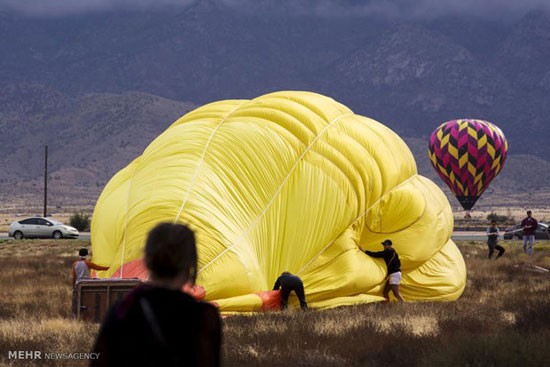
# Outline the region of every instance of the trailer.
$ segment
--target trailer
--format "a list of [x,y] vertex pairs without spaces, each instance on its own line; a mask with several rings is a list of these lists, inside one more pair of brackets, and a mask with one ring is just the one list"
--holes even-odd
[[121,300],[135,288],[139,285],[143,283],[139,278],[133,279],[89,279],[78,282],[73,291],[73,315],[76,319],[81,320],[95,322],[102,322],[111,305]]

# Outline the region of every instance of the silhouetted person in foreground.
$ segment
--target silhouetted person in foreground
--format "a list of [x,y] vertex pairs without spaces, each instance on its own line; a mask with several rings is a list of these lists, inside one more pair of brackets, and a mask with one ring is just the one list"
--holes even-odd
[[493,255],[495,248],[498,252],[498,255],[496,256],[496,260],[504,254],[505,250],[502,246],[498,245],[499,230],[496,224],[498,224],[493,220],[490,225],[487,229],[487,238],[488,236],[487,243],[489,250],[488,259],[491,259]]
[[291,292],[294,291],[299,300],[300,304],[302,310],[308,310],[308,306],[305,298],[305,294],[302,280],[299,277],[288,272],[283,272],[276,281],[274,285],[273,290],[277,290],[281,289],[282,303],[281,309],[283,310],[287,309],[288,305],[288,298]]
[[404,302],[399,292],[399,285],[401,281],[401,265],[398,254],[392,246],[392,240],[387,239],[382,242],[384,249],[385,250],[378,252],[365,251],[366,254],[372,257],[383,258],[387,266],[388,274],[388,280],[383,291],[383,295],[387,303],[389,300],[389,291],[391,290],[396,298],[401,302]]
[[79,282],[83,280],[90,279],[90,269],[99,270],[108,270],[110,267],[102,266],[98,265],[94,263],[87,259],[88,254],[88,250],[85,248],[81,248],[79,251],[79,259],[73,263],[72,268],[72,284],[73,288],[72,307],[72,312],[75,317],[77,313],[77,303],[78,291],[76,285]]
[[94,352],[100,352],[99,359],[91,362],[93,366],[220,366],[221,324],[218,309],[211,304],[197,301],[180,289],[187,283],[194,284],[197,271],[197,257],[194,233],[184,225],[164,223],[158,225],[149,233],[145,248],[145,263],[150,273],[150,284],[139,286],[124,299],[111,308],[101,328],[94,347]]

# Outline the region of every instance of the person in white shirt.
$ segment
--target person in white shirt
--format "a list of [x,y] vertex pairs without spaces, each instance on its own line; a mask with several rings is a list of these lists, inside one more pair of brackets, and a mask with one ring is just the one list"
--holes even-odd
[[498,245],[499,229],[497,225],[496,221],[493,220],[488,228],[486,232],[488,237],[487,242],[489,249],[488,259],[491,259],[496,248],[498,252],[496,259],[500,258],[504,254],[505,250],[502,246]]

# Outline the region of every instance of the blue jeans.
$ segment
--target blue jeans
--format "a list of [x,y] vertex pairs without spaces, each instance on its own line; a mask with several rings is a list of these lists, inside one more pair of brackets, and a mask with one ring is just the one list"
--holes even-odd
[[[533,254],[533,248],[535,236],[533,235],[523,235],[523,247],[524,253],[531,255]],[[527,248],[527,243],[529,240],[529,245]]]

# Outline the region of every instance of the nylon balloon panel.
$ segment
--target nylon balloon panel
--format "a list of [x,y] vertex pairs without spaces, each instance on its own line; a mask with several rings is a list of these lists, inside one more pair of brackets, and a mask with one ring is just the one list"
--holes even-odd
[[[143,248],[148,231],[160,222],[186,223],[196,233],[199,271],[196,285],[185,289],[200,299],[215,303],[222,312],[247,312],[273,309],[278,297],[271,289],[278,276],[285,270],[298,275],[303,279],[308,302],[312,308],[327,308],[357,303],[380,301],[387,271],[384,261],[366,256],[364,250],[381,251],[380,241],[391,238],[402,260],[403,282],[401,287],[409,300],[455,300],[464,288],[466,273],[461,254],[450,239],[453,227],[453,216],[449,203],[442,192],[433,182],[417,174],[415,159],[402,139],[381,123],[353,113],[350,109],[328,97],[308,92],[284,91],[261,96],[251,100],[228,100],[205,105],[185,115],[152,141],[142,154],[110,180],[97,202],[92,221],[92,245],[94,262],[109,266],[109,270],[98,273],[102,277],[137,277],[147,280],[148,272],[143,261]],[[291,295],[291,305],[298,301]]]

